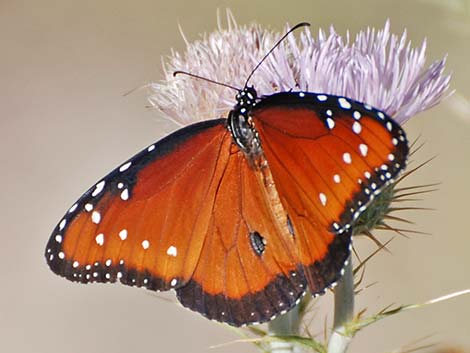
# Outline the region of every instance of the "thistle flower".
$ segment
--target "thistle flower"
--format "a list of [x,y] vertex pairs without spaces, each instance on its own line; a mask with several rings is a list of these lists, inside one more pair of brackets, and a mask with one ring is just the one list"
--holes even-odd
[[[444,75],[445,58],[435,62],[425,69],[425,59],[426,41],[418,48],[413,48],[407,40],[406,30],[400,37],[391,33],[388,20],[382,30],[368,28],[358,33],[354,40],[350,39],[349,32],[344,39],[331,26],[329,34],[320,29],[316,37],[306,28],[297,39],[290,35],[269,57],[256,72],[250,82],[257,90],[259,95],[268,95],[279,91],[300,90],[345,96],[366,103],[384,111],[398,122],[403,123],[413,116],[439,103],[449,87],[450,75]],[[264,29],[260,25],[238,26],[230,13],[226,30],[219,25],[218,30],[192,43],[186,41],[187,47],[185,54],[173,52],[164,64],[165,80],[150,85],[152,92],[148,99],[156,109],[175,122],[184,125],[198,121],[224,117],[234,106],[234,92],[229,89],[182,75],[173,77],[173,71],[182,70],[241,88],[253,68],[280,37],[280,33]]]
[[[353,41],[348,33],[344,39],[331,26],[329,34],[320,29],[316,37],[306,27],[297,40],[292,34],[272,52],[255,73],[249,83],[255,87],[259,96],[272,94],[281,91],[298,90],[344,96],[368,104],[385,112],[401,124],[420,112],[430,108],[437,104],[444,98],[449,87],[450,75],[444,75],[445,57],[425,68],[426,40],[417,48],[413,48],[407,38],[406,30],[401,36],[390,33],[390,24],[388,20],[382,30],[368,28],[358,33]],[[186,41],[187,47],[185,54],[173,53],[164,64],[165,80],[150,85],[153,92],[149,97],[151,104],[166,117],[182,125],[186,125],[197,121],[226,117],[235,102],[233,90],[208,82],[181,75],[173,76],[174,71],[181,70],[233,86],[242,88],[253,69],[289,27],[281,33],[263,29],[260,25],[239,26],[228,12],[226,30],[219,24],[218,30],[192,43]],[[370,231],[382,222],[394,197],[394,191],[392,187],[380,194],[375,203],[358,221],[354,234],[362,233],[371,236]]]

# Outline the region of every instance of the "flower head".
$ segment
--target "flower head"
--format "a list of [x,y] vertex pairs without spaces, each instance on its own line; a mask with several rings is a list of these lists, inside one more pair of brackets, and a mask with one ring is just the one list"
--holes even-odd
[[[348,33],[344,39],[331,27],[328,34],[321,29],[315,37],[308,28],[302,31],[298,40],[292,35],[280,44],[256,72],[248,84],[255,85],[259,96],[272,94],[281,91],[296,90],[341,95],[366,103],[384,111],[400,123],[407,121],[410,117],[439,103],[449,86],[450,76],[444,75],[445,57],[424,69],[426,41],[418,48],[412,48],[405,31],[401,36],[391,34],[388,20],[382,30],[367,29],[358,33],[352,41]],[[229,13],[227,29],[222,28],[191,43],[187,43],[187,51],[183,54],[173,52],[164,65],[165,80],[149,85],[153,91],[149,98],[151,104],[166,116],[181,124],[222,117],[233,107],[235,93],[230,89],[183,75],[173,76],[173,71],[182,70],[220,82],[243,88],[247,77],[255,66],[280,37],[280,33],[265,29],[258,25],[238,26]]]

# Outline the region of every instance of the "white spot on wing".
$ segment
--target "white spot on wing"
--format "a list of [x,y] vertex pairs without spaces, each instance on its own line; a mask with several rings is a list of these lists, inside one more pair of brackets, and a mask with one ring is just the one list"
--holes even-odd
[[324,193],[320,193],[319,196],[321,202],[323,206],[326,206],[327,200],[327,198],[325,194]]
[[122,172],[126,170],[131,166],[132,162],[128,162],[124,164],[119,168],[119,171]]
[[149,248],[150,244],[151,243],[147,240],[143,240],[145,241],[142,241],[142,248],[145,250]]
[[105,181],[103,180],[96,184],[94,191],[93,191],[91,196],[94,197],[96,196],[103,191],[105,185]]
[[341,182],[341,178],[339,174],[335,174],[333,177],[333,179],[335,183],[339,183]]
[[353,115],[354,119],[359,120],[361,117],[361,113],[358,111],[354,111]]
[[62,241],[62,237],[59,233],[59,235],[57,235],[56,234],[55,239],[57,243],[61,243]]
[[127,188],[125,189],[121,192],[120,198],[121,196],[121,199],[125,201],[129,199],[129,192]]
[[127,229],[122,229],[119,233],[119,235],[120,239],[124,241],[127,237],[128,233]]
[[60,222],[59,226],[59,230],[63,230],[66,224],[66,219],[64,219]]
[[173,246],[168,247],[167,251],[167,255],[175,257],[177,256],[177,249],[176,247],[172,245]]
[[348,100],[343,97],[342,97],[338,99],[338,102],[340,106],[344,109],[349,109],[351,108],[351,104],[348,101]]
[[78,205],[76,202],[69,210],[68,212],[71,213],[75,211],[77,209]]
[[100,246],[102,246],[104,243],[104,235],[103,233],[99,233],[95,238],[96,243]]
[[92,218],[92,222],[96,224],[99,224],[101,220],[101,216],[99,212],[95,211],[93,211],[91,218]]
[[326,101],[328,97],[325,95],[318,95],[317,98],[319,101]]
[[352,162],[351,156],[350,153],[347,152],[343,154],[343,161],[347,164],[351,164]]
[[353,124],[352,129],[354,133],[358,134],[362,131],[362,127],[360,123],[356,121]]
[[335,125],[335,123],[333,119],[329,118],[327,118],[326,121],[329,129],[333,129]]
[[368,146],[364,144],[360,144],[359,147],[360,153],[361,151],[362,156],[366,157],[368,152]]
[[93,205],[89,203],[86,203],[84,207],[87,212],[89,212],[93,210]]
[[153,151],[155,149],[155,145],[152,145],[148,147],[147,150],[149,152]]

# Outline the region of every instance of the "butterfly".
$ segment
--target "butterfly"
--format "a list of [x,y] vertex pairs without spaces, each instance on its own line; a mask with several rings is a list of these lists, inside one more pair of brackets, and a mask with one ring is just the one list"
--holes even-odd
[[302,91],[281,92],[259,97],[254,87],[246,86],[237,93],[235,105],[226,118],[203,121],[183,128],[156,142],[125,162],[95,184],[72,205],[54,229],[46,247],[45,257],[52,272],[75,282],[118,282],[155,291],[174,290],[181,304],[211,319],[237,326],[266,322],[294,307],[305,293],[320,294],[337,282],[350,253],[352,230],[356,221],[372,201],[405,167],[409,149],[405,131],[384,112],[346,97]]

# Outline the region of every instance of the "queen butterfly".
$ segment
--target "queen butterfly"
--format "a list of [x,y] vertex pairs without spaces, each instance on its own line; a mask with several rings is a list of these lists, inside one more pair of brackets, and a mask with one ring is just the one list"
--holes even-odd
[[209,318],[236,326],[267,321],[293,307],[308,290],[314,295],[322,293],[340,278],[342,269],[350,254],[351,232],[357,219],[375,196],[404,169],[409,150],[405,134],[401,127],[382,111],[345,97],[307,92],[284,92],[258,97],[255,88],[246,86],[237,93],[235,106],[226,119],[204,121],[182,128],[143,150],[114,170],[89,189],[67,212],[55,228],[47,244],[45,256],[52,271],[74,282],[118,282],[155,291],[174,290],[183,305]]

